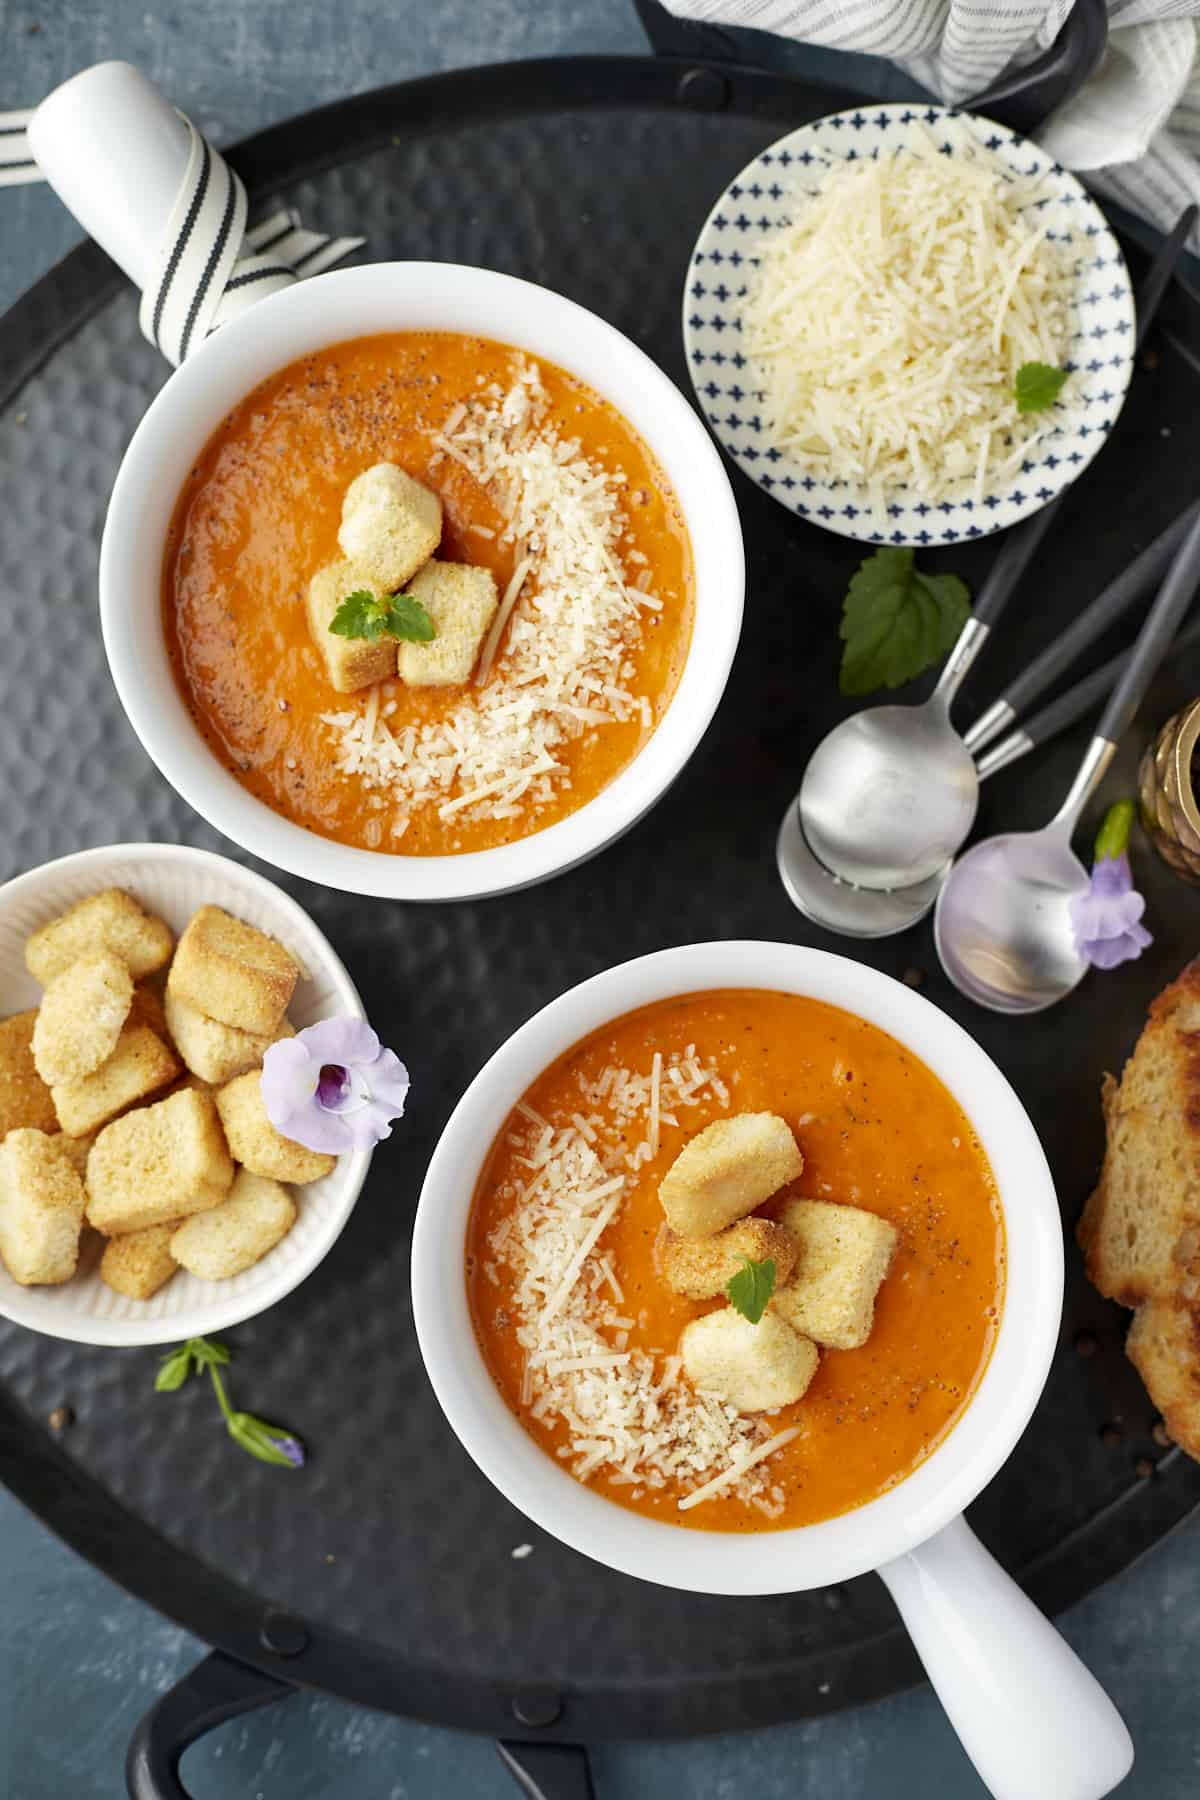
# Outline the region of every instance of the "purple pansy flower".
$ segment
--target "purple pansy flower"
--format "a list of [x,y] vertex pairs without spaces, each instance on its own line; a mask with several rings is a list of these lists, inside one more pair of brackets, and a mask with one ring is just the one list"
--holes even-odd
[[1111,807],[1096,841],[1094,866],[1086,890],[1070,900],[1069,912],[1077,950],[1088,964],[1107,971],[1137,957],[1154,941],[1141,922],[1146,900],[1134,887],[1127,849],[1135,809],[1130,801],[1122,801]]
[[378,1036],[364,1020],[351,1017],[339,1017],[322,1021],[270,1046],[263,1059],[261,1089],[268,1118],[280,1133],[314,1151],[336,1154],[355,1149],[366,1149],[390,1135],[391,1122],[403,1114],[410,1083],[407,1070],[393,1052],[381,1046]]

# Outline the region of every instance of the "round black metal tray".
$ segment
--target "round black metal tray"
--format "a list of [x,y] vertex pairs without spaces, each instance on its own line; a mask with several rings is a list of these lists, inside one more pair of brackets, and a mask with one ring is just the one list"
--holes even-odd
[[[0,1324],[0,1477],[57,1532],[102,1569],[223,1652],[167,1710],[176,1741],[293,1681],[449,1725],[552,1742],[725,1731],[841,1708],[909,1685],[920,1670],[879,1583],[740,1602],[653,1589],[611,1574],[536,1532],[487,1486],[444,1425],[419,1365],[408,1300],[408,1239],[421,1176],[440,1127],[465,1084],[504,1036],[549,998],[607,964],[670,943],[736,934],[847,946],[805,925],[774,877],[773,834],[810,746],[844,710],[836,690],[838,604],[862,551],[799,522],[735,474],[751,569],[745,635],[724,705],[689,769],[649,819],[592,865],[516,897],[431,910],[355,900],[282,878],[333,940],[415,1078],[408,1118],[378,1158],[350,1226],[318,1273],[271,1312],[232,1333],[242,1403],[293,1424],[314,1450],[297,1478],[254,1464],[215,1427],[204,1391],[154,1397],[155,1353],[88,1350]],[[467,261],[509,270],[566,292],[613,321],[686,384],[679,330],[681,283],[693,238],[715,194],[774,135],[855,98],[761,71],[635,58],[534,63],[434,78],[358,98],[262,134],[233,156],[256,198],[295,203],[314,226],[365,233],[371,256]],[[135,298],[97,249],[79,249],[0,321],[0,451],[6,511],[0,567],[0,876],[94,843],[150,837],[229,849],[168,790],[131,735],[107,677],[93,596],[103,506],[125,442],[167,371],[137,334]],[[1200,1469],[1152,1441],[1153,1410],[1122,1354],[1124,1318],[1089,1290],[1072,1249],[1062,1345],[1043,1401],[1020,1449],[973,1512],[980,1534],[1046,1608],[1062,1608],[1127,1563],[1200,1503]],[[1200,322],[1178,290],[1169,300],[1113,441],[1071,497],[1012,617],[978,668],[964,718],[1193,495]],[[928,995],[970,1028],[1015,1082],[1048,1148],[1069,1229],[1087,1193],[1101,1151],[1098,1081],[1130,1048],[1149,998],[1194,949],[1200,901],[1145,853],[1140,859],[1157,943],[1139,963],[1090,982],[1053,1014],[1014,1023],[969,1008],[941,979],[926,929],[854,953],[893,974],[920,970]],[[1052,746],[987,785],[982,825],[1040,823],[1066,788],[1080,737]],[[1200,668],[1174,666],[1161,679],[1109,786],[1126,789],[1147,731],[1200,686]],[[995,547],[985,543],[929,557],[978,583]],[[153,1793],[153,1742],[130,1767],[136,1793]],[[75,1419],[56,1439],[45,1423],[59,1405]]]

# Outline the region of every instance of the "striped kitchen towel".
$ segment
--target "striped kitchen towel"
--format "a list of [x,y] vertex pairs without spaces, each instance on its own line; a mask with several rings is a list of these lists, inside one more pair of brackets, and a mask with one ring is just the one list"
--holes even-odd
[[[1037,133],[1039,144],[1089,185],[1166,229],[1188,203],[1200,200],[1200,0],[1108,0],[1109,36],[1105,56],[1090,80]],[[949,104],[962,103],[1010,70],[1032,60],[1054,41],[1071,9],[1072,0],[665,0],[668,10],[680,17],[732,27],[747,27],[822,46],[888,58]],[[1200,232],[1191,245],[1200,250]]]

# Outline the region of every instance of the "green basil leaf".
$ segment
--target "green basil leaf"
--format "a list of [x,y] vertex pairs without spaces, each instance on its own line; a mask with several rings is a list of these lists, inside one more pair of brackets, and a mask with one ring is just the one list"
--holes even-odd
[[902,685],[935,664],[952,647],[970,613],[969,590],[957,575],[929,575],[917,569],[912,548],[883,547],[865,558],[852,579],[844,601],[840,635],[844,644],[839,685],[844,696],[860,696],[881,687],[893,688]]
[[1047,409],[1055,403],[1068,377],[1068,371],[1038,362],[1027,362],[1018,368],[1014,385],[1014,396],[1018,411],[1023,414]]
[[776,1281],[776,1263],[771,1257],[757,1263],[748,1257],[742,1257],[743,1267],[731,1277],[726,1285],[725,1292],[730,1304],[751,1323],[757,1325],[761,1320],[774,1290]]

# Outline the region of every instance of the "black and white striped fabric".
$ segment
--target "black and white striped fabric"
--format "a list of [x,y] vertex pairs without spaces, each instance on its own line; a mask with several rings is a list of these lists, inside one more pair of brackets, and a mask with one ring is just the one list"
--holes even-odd
[[247,195],[239,177],[188,120],[190,159],[152,273],[143,291],[139,320],[143,334],[177,366],[213,331],[268,294],[330,268],[363,243],[361,238],[333,238],[304,229],[291,212],[281,212],[247,231]]
[[[248,201],[242,181],[186,117],[190,142],[189,161],[140,304],[139,321],[144,335],[177,367],[209,334],[270,293],[331,268],[364,243],[363,238],[333,237],[305,229],[292,211],[282,210],[247,230]],[[42,178],[31,155],[26,130],[32,111],[0,113],[0,187]]]
[[42,179],[30,149],[27,136],[27,129],[33,110],[0,112],[0,186],[11,186]]
[[[1200,200],[1200,0],[1108,0],[1109,36],[1106,56],[1089,81],[1036,135],[1042,147],[1091,186],[1167,229],[1187,204]],[[668,10],[682,17],[735,27],[750,27],[800,41],[889,58],[945,101],[955,105],[984,90],[1003,73],[1033,59],[1058,36],[1073,0],[665,0]],[[1191,242],[1200,250],[1200,231]]]

